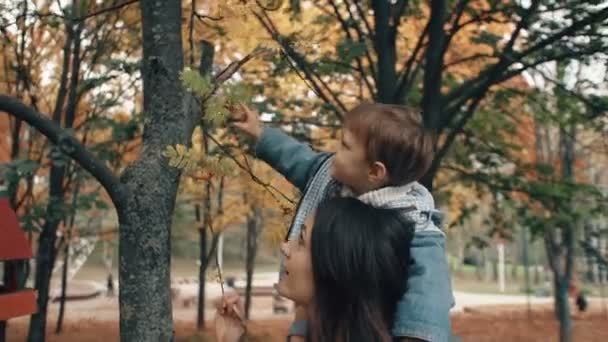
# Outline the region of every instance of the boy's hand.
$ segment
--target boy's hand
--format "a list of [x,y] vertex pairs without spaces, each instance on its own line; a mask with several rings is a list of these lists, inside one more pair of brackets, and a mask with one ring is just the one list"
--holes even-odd
[[230,109],[232,116],[232,125],[238,129],[251,136],[257,140],[261,136],[263,129],[262,123],[259,118],[259,113],[256,111],[247,107],[247,106],[240,104],[235,106]]

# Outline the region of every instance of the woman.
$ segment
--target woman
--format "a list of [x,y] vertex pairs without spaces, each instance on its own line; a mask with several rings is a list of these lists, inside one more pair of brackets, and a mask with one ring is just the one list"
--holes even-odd
[[[285,257],[284,270],[277,288],[280,294],[307,308],[308,322],[308,340],[313,342],[392,341],[390,330],[397,302],[402,296],[406,286],[408,265],[410,261],[409,248],[413,233],[413,224],[407,224],[395,210],[374,208],[353,198],[335,198],[321,203],[315,215],[308,218],[298,239],[287,242],[281,247]],[[225,300],[218,316],[217,334],[223,342],[237,341],[244,330],[236,296]]]

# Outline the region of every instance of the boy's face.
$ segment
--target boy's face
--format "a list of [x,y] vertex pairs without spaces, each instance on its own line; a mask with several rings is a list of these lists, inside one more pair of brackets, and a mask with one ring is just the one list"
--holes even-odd
[[[385,181],[385,171],[383,166],[379,163],[369,163],[366,157],[365,147],[363,141],[353,134],[349,129],[345,127],[342,132],[341,140],[333,161],[332,170],[332,177],[351,188],[357,194],[361,194],[381,187]],[[379,166],[383,170],[377,170]]]

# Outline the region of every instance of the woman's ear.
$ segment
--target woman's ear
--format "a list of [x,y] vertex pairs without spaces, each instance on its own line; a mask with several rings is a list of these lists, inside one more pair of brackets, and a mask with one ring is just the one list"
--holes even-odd
[[387,170],[385,166],[382,162],[377,161],[373,163],[372,162],[368,175],[369,180],[374,183],[379,184],[384,184],[388,183],[388,174]]

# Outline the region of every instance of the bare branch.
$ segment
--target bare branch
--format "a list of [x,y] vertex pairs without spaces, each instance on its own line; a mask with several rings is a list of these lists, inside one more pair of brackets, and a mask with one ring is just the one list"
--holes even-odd
[[[270,35],[281,47],[282,51],[286,57],[292,68],[305,82],[313,91],[318,96],[324,101],[329,104],[335,103],[339,108],[331,107],[340,120],[343,116],[343,113],[347,110],[345,106],[331,90],[327,84],[317,75],[315,74],[310,65],[293,47],[288,44],[278,31],[268,16],[264,13],[261,13],[266,17],[254,12],[254,14],[258,20],[264,27]],[[324,89],[328,92],[332,99],[330,99],[323,89]],[[301,76],[300,70],[304,73],[305,77]]]
[[454,18],[453,18],[450,31],[447,35],[444,43],[443,52],[445,54],[453,38],[459,29],[459,22],[467,6],[468,0],[460,0],[456,7],[454,14]]
[[475,54],[460,58],[450,62],[444,64],[443,69],[446,70],[451,67],[461,64],[473,61],[480,59],[490,58],[497,57],[493,54],[481,53],[475,53]]
[[246,165],[240,162],[235,156],[231,154],[228,148],[222,144],[208,132],[204,132],[206,136],[218,146],[226,156],[230,158],[237,166],[249,174],[253,181],[254,181],[266,189],[273,197],[279,204],[280,201],[275,194],[279,194],[285,200],[292,204],[295,204],[295,201],[275,187],[271,184],[265,182],[255,175],[251,167],[249,167],[247,159],[246,160]]
[[92,12],[80,17],[74,18],[74,21],[78,22],[79,21],[84,21],[87,19],[106,13],[118,10],[122,8],[138,2],[140,1],[138,0],[126,0],[126,1],[95,11]]
[[[350,17],[351,21],[355,23],[355,29],[358,34],[359,42],[365,42],[365,38],[367,35],[371,40],[374,32],[368,29],[367,33],[363,32],[362,28],[359,24],[361,21],[367,24],[366,18],[360,18],[361,14],[359,11],[359,18],[356,18],[351,8],[351,4],[346,0],[346,7]],[[375,80],[377,76],[377,72],[376,70],[374,61],[369,50],[366,47],[365,51],[369,66],[372,78]],[[355,6],[360,6],[355,0]],[[369,92],[372,94],[375,92],[371,91]],[[368,82],[366,78],[366,84]]]
[[480,103],[483,97],[485,94],[480,94],[472,100],[467,109],[462,115],[460,119],[456,124],[455,128],[452,129],[448,134],[444,142],[438,150],[432,163],[431,170],[438,171],[439,166],[443,159],[446,155],[458,134],[460,134],[467,122],[471,119]]
[[[443,112],[447,115],[453,115],[453,109],[458,108],[469,98],[472,93],[476,92],[481,88],[487,88],[492,85],[506,79],[503,74],[513,63],[522,62],[523,58],[536,52],[565,37],[570,36],[591,23],[602,21],[608,19],[608,7],[591,14],[585,19],[578,21],[521,52],[515,53],[502,53],[502,58],[496,63],[489,66],[476,77],[463,83],[457,88],[453,90],[445,97],[444,106],[447,107],[448,105],[452,108]],[[524,16],[518,25],[519,31],[516,29],[510,39],[505,49],[513,46],[517,33],[526,28],[529,23],[525,19],[530,16]],[[517,74],[509,76],[514,77]],[[533,64],[538,65],[535,61]],[[520,69],[522,71],[526,69]]]
[[418,38],[416,45],[409,58],[404,65],[403,69],[400,73],[397,89],[395,93],[395,98],[399,99],[403,98],[409,89],[408,85],[412,82],[416,75],[418,70],[420,70],[421,63],[418,63],[417,67],[413,71],[412,69],[419,53],[422,50],[424,39],[428,33],[429,29],[430,19],[425,26],[423,31]]
[[367,19],[365,11],[362,6],[362,2],[360,1],[353,1],[354,4],[357,11],[359,15],[359,18],[364,24],[370,37],[373,35],[374,30],[373,30],[371,25]]
[[[351,35],[349,27],[346,21],[342,16],[338,7],[334,0],[329,0],[330,4],[334,12],[335,17],[337,18],[341,25],[344,32],[349,40],[355,41],[354,37]],[[363,64],[361,57],[356,57],[355,59],[357,64],[358,70],[366,84],[371,95],[374,96],[374,89],[365,74]],[[358,24],[355,24],[354,27],[358,35],[358,42],[364,42],[364,38],[361,29]],[[366,48],[366,54],[370,65],[370,69],[372,72],[372,76],[375,80],[375,71],[371,68],[373,68],[373,61],[369,52]],[[356,21],[349,7],[349,5],[347,2],[346,6],[350,15],[351,21],[356,23]]]

